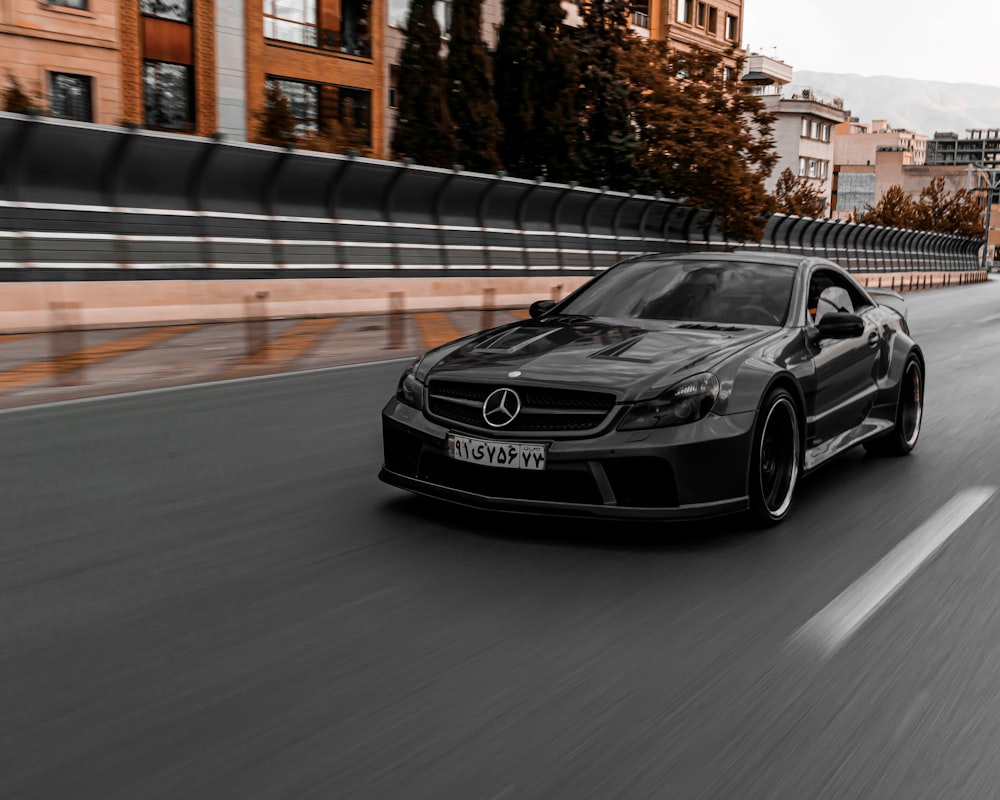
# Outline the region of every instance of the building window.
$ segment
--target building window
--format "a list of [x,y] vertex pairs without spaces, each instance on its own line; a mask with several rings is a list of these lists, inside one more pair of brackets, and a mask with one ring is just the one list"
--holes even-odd
[[295,135],[325,134],[330,122],[335,121],[347,129],[340,132],[349,141],[353,138],[358,146],[371,147],[371,91],[325,84],[317,84],[280,78],[268,77],[267,86],[276,86],[287,99],[290,111],[296,122]]
[[288,100],[290,112],[295,119],[295,134],[300,135],[310,133],[317,133],[319,129],[319,94],[317,85],[309,83],[272,78],[267,81],[268,86],[276,86]]
[[691,24],[693,20],[693,4],[694,0],[677,0],[677,20],[689,24]]
[[434,14],[440,29],[442,38],[445,39],[450,39],[450,29],[452,18],[452,4],[451,0],[436,0],[434,3]]
[[339,121],[343,124],[353,128],[362,134],[366,145],[370,145],[371,111],[371,91],[352,88],[339,88]]
[[819,168],[818,177],[822,179],[826,179],[828,172],[828,161],[819,161],[818,164]]
[[388,104],[390,108],[398,108],[398,93],[399,65],[390,65],[388,100]]
[[191,17],[190,0],[140,0],[140,8],[143,15],[185,23],[190,23]]
[[191,67],[185,65],[155,61],[145,61],[143,70],[144,88],[145,123],[148,127],[175,130],[183,130],[191,128],[194,121],[191,85]]
[[739,35],[738,26],[738,17],[727,13],[726,18],[725,38],[730,41],[736,41]]
[[801,156],[799,159],[799,169],[798,171],[799,177],[805,177],[807,169],[807,160]]
[[814,178],[817,177],[817,161],[814,159],[809,159],[808,164],[808,177]]
[[818,121],[813,120],[811,123],[810,134],[811,138],[816,139],[820,139],[820,127]]
[[709,33],[716,34],[718,29],[718,10],[714,7],[709,6],[707,29]]
[[400,28],[405,28],[409,12],[409,0],[389,0],[388,7],[388,22],[389,26]]
[[696,23],[698,27],[705,27],[707,19],[707,4],[700,1],[697,5],[697,14]]
[[88,122],[93,122],[91,91],[91,78],[86,76],[62,73],[50,73],[50,107],[52,115],[59,118]]
[[809,120],[805,118],[801,118],[801,129],[800,133],[801,137],[808,137],[809,133]]
[[264,34],[266,38],[310,46],[318,46],[317,19],[316,0],[264,0]]
[[53,6],[57,6],[83,10],[87,10],[87,0],[45,0],[45,4]]
[[822,141],[826,142],[830,141],[830,124],[823,124],[821,132],[821,137]]
[[[269,39],[335,51],[367,58],[371,58],[370,13],[370,0],[340,0],[339,12],[340,30],[318,27],[317,0],[264,0],[264,36]],[[395,14],[405,13],[405,7],[400,7]]]

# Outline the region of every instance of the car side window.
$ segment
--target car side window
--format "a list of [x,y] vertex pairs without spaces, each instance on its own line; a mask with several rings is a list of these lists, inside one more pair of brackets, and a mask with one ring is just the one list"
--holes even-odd
[[855,313],[870,305],[865,295],[839,273],[821,269],[814,272],[810,279],[807,301],[807,317],[810,322],[817,323],[822,315],[831,311]]

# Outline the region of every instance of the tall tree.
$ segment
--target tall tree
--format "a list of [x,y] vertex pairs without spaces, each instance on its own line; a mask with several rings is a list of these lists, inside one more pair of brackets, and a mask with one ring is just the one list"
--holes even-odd
[[937,176],[921,190],[919,198],[914,208],[914,228],[971,237],[981,237],[983,232],[983,208],[980,201],[975,194],[964,188],[959,189],[953,193],[947,192],[945,177]]
[[257,139],[260,143],[277,146],[282,146],[296,143],[295,119],[292,114],[287,96],[282,92],[278,84],[272,80],[266,84],[264,106],[254,114],[257,124]]
[[776,211],[784,214],[818,218],[824,210],[824,199],[818,190],[802,177],[795,175],[791,169],[786,167],[780,174],[775,187],[774,198]]
[[412,0],[399,71],[398,102],[398,117],[392,149],[397,157],[409,157],[422,164],[441,167],[451,166],[455,162],[457,143],[453,122],[449,110],[444,62],[440,56],[441,46],[441,31],[433,13],[434,0]]
[[915,205],[911,197],[898,185],[892,185],[883,194],[874,206],[869,206],[867,210],[859,216],[857,221],[861,223],[902,228],[914,228],[917,220]]
[[498,112],[504,130],[499,151],[507,172],[519,177],[543,176],[549,180],[566,181],[576,177],[574,157],[577,134],[573,108],[575,58],[572,46],[561,30],[564,13],[558,0],[505,0],[504,13],[495,60],[495,89]]
[[623,66],[631,87],[631,119],[636,128],[639,147],[636,158],[639,176],[636,188],[647,191],[661,191],[669,197],[686,198],[689,204],[713,209],[726,235],[737,240],[759,239],[764,227],[764,216],[774,206],[764,184],[777,160],[773,130],[774,117],[747,85],[726,78],[721,55],[706,51],[672,52],[664,41],[637,41],[626,53]]
[[630,87],[622,62],[634,40],[629,25],[630,5],[627,0],[582,0],[583,24],[574,37],[579,57],[579,91],[577,95],[577,112],[581,130],[581,140],[579,157],[582,180],[592,185],[607,185],[615,189],[631,189],[635,179],[636,132],[631,119]]
[[469,170],[481,172],[492,172],[500,167],[498,148],[500,128],[492,82],[492,58],[481,36],[481,0],[453,0],[452,13],[446,70],[448,85],[449,110],[456,129],[457,145],[456,159]]

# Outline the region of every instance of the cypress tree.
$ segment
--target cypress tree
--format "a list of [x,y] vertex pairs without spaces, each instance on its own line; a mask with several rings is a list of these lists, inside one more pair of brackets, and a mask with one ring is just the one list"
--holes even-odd
[[550,180],[564,181],[574,177],[576,128],[573,114],[574,54],[568,42],[561,34],[561,25],[564,14],[558,0],[505,0],[504,15],[496,56],[496,78],[495,87],[499,116],[504,130],[499,154],[511,175],[530,178],[541,175]]
[[393,149],[397,157],[409,157],[422,164],[446,168],[453,164],[456,156],[456,140],[453,123],[449,112],[444,63],[440,56],[441,44],[441,32],[433,13],[433,0],[413,0],[407,22],[405,40],[400,64],[398,94],[398,119],[393,142]]
[[448,57],[446,63],[448,87],[449,110],[456,129],[457,145],[456,159],[470,171],[491,172],[501,167],[497,147],[500,135],[500,127],[492,83],[492,58],[481,36],[481,0],[453,0]]
[[630,121],[630,88],[620,66],[621,55],[631,46],[632,35],[629,26],[629,6],[626,0],[586,0],[583,4],[583,26],[576,33],[575,39],[580,62],[577,110],[581,128],[580,163],[582,180],[592,185],[607,185],[614,189],[629,189],[635,178],[634,157],[636,150],[636,135]]

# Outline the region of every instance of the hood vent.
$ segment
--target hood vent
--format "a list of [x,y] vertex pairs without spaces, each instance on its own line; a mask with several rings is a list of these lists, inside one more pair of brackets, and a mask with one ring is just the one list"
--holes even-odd
[[545,338],[557,330],[553,328],[517,327],[500,332],[498,335],[487,339],[475,346],[474,352],[482,352],[506,354],[512,354]]
[[641,334],[602,349],[592,354],[589,358],[599,358],[616,359],[630,361],[637,363],[651,363],[650,359],[646,358],[628,357],[628,353],[632,348],[646,337],[646,334]]

